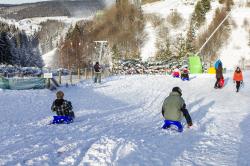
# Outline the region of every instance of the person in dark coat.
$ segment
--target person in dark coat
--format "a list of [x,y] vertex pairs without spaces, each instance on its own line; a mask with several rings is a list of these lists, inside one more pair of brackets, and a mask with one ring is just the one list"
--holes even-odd
[[174,87],[172,90],[172,91],[169,96],[165,99],[162,108],[162,114],[166,121],[167,120],[176,121],[181,122],[181,121],[183,117],[184,116],[187,122],[188,126],[188,127],[192,126],[192,120],[190,115],[187,109],[186,110],[186,105],[183,98],[180,96],[182,96],[182,92],[180,88],[178,87]]
[[214,87],[215,88],[221,88],[220,84],[219,86],[219,81],[222,79],[224,79],[223,74],[223,70],[221,61],[218,65],[218,67],[216,69],[216,81]]
[[52,112],[56,112],[57,116],[69,116],[73,118],[75,117],[74,114],[75,113],[71,110],[73,109],[71,102],[63,99],[64,97],[64,93],[62,91],[58,91],[56,94],[57,99],[54,101],[51,107]]
[[184,79],[189,80],[189,72],[187,67],[186,67],[182,70],[181,75],[181,79],[184,80]]
[[94,65],[94,72],[95,76],[94,79],[94,83],[97,83],[97,80],[100,84],[101,82],[101,68],[99,64],[99,62],[95,62],[97,63]]

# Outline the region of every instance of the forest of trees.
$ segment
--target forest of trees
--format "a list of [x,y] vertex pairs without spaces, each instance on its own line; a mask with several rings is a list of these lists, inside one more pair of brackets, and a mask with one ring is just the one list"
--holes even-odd
[[26,33],[21,31],[14,26],[10,25],[5,24],[7,23],[0,22],[0,64],[10,65],[14,65],[24,67],[28,67],[32,66],[37,67],[43,67],[43,63],[40,52],[38,48],[39,42],[37,37],[35,36],[29,37]]
[[140,53],[140,49],[143,43],[143,37],[144,23],[142,11],[127,1],[123,0],[122,3],[119,3],[108,9],[96,16],[93,20],[89,21],[78,22],[74,27],[72,27],[66,36],[65,40],[62,40],[59,46],[60,50],[58,61],[64,67],[76,68],[81,67],[86,67],[93,59],[96,50],[94,41],[101,40],[108,41],[108,46],[112,55],[114,59],[122,59],[139,58]]

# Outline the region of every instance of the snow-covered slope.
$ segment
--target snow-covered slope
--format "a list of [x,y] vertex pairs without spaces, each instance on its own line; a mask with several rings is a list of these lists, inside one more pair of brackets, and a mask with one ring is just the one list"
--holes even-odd
[[220,53],[219,54],[221,59],[223,63],[226,68],[233,69],[237,66],[243,67],[242,66],[244,65],[240,62],[242,58],[245,58],[245,62],[250,60],[250,47],[248,44],[250,39],[249,38],[250,25],[247,25],[249,26],[244,26],[244,21],[247,20],[249,24],[250,24],[250,8],[239,7],[239,8],[234,9],[231,15],[232,20],[233,20],[237,26],[232,29],[232,33],[228,43],[222,48]]
[[[154,14],[162,18],[166,19],[168,15],[170,15],[175,9],[179,14],[180,12],[182,19],[183,17],[183,22],[180,27],[176,28],[171,27],[170,25],[168,26],[170,35],[173,39],[173,40],[176,39],[176,36],[181,34],[182,33],[184,37],[186,35],[185,34],[188,29],[189,20],[194,7],[194,1],[192,0],[186,1],[188,0],[175,1],[177,0],[166,0],[162,1],[158,1],[153,3],[150,3],[143,5],[142,9],[143,9],[144,14]],[[154,57],[157,52],[156,43],[159,37],[158,31],[157,27],[152,26],[151,23],[147,23],[145,28],[145,32],[148,36],[141,51],[141,56],[144,61],[148,60],[149,57]]]
[[[89,80],[75,86],[61,89],[65,92],[65,98],[72,101],[76,117],[75,122],[68,125],[48,125],[53,113],[49,110],[56,93],[48,90],[13,91],[5,90],[0,90],[0,108],[1,112],[0,121],[0,165],[81,165],[100,166],[117,165],[121,166],[140,165],[150,166],[155,165],[215,165],[225,165],[229,166],[244,165],[250,165],[249,151],[250,128],[249,96],[250,72],[245,72],[245,87],[241,89],[239,93],[235,93],[235,88],[231,79],[233,73],[229,73],[225,76],[226,84],[225,88],[218,90],[213,89],[215,79],[213,75],[191,75],[191,81],[186,82],[167,76],[139,76],[126,76],[114,77],[107,79],[101,85],[93,85]],[[163,119],[161,115],[162,102],[174,86],[180,86],[183,91],[183,96],[193,119],[194,125],[191,129],[185,128],[184,133],[176,133],[172,131],[161,130]]]

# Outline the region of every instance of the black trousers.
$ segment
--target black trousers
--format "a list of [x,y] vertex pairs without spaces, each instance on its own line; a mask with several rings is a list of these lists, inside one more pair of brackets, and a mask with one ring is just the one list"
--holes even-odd
[[215,83],[214,88],[220,88],[219,85],[220,78],[216,78],[216,82]]
[[240,87],[241,81],[236,81],[236,89],[238,93]]

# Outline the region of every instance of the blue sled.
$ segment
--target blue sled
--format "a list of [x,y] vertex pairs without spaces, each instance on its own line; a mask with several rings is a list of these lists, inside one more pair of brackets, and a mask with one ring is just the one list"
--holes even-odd
[[69,116],[53,116],[53,119],[52,124],[68,124],[73,122],[73,118]]
[[164,124],[162,128],[162,129],[166,129],[170,127],[172,125],[179,127],[178,128],[178,132],[182,132],[183,131],[183,127],[181,123],[177,121],[168,120],[164,120]]
[[184,81],[189,81],[189,78],[180,78]]

